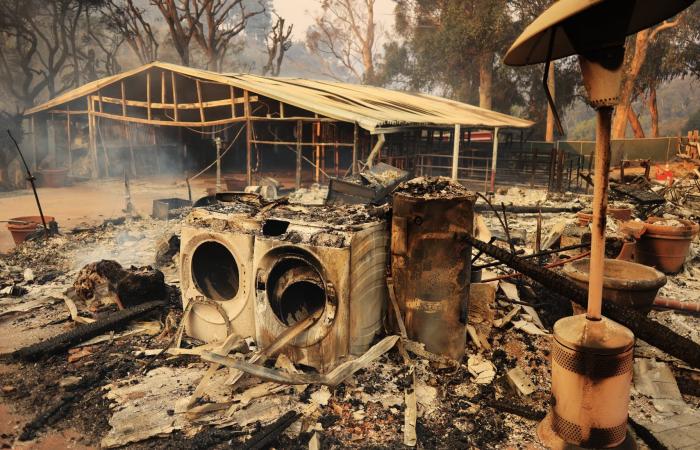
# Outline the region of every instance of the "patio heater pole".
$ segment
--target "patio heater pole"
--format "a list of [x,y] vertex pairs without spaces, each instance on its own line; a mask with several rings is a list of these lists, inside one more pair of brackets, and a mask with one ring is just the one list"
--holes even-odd
[[596,109],[596,144],[594,177],[593,210],[591,246],[587,316],[588,320],[600,320],[602,316],[602,304],[603,282],[605,251],[605,234],[608,197],[608,177],[610,166],[610,159],[611,153],[610,149],[611,123],[613,106],[605,106]]

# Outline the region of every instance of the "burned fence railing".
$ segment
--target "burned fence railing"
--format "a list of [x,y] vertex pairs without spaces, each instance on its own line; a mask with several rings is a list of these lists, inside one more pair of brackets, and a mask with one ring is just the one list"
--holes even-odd
[[[583,169],[584,157],[564,150],[526,145],[522,148],[501,148],[498,155],[495,181],[496,185],[542,187],[555,191],[573,190],[583,187],[578,175]],[[466,184],[477,186],[483,185],[485,190],[489,190],[492,167],[492,153],[490,149],[480,148],[463,149],[459,158],[458,180]],[[452,152],[434,151],[417,155],[416,174],[427,176],[450,176],[452,165]]]

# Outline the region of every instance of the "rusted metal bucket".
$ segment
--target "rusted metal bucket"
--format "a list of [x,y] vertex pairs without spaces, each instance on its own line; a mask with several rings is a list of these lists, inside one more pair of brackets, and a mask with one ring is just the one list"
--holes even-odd
[[462,195],[426,197],[397,192],[393,200],[392,239],[391,247],[393,276],[396,296],[409,338],[425,344],[427,350],[458,360],[462,359],[466,344],[466,329],[471,267],[470,259],[471,247],[460,237],[473,232],[473,209],[474,197],[467,193]]

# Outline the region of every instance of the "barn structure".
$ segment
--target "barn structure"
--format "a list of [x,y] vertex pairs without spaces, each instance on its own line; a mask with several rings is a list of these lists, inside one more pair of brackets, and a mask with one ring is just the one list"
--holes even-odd
[[[91,82],[30,109],[25,113],[31,124],[32,161],[35,169],[65,167],[73,177],[95,178],[122,175],[125,171],[134,176],[146,176],[168,171],[186,177],[216,165],[219,172],[238,173],[240,185],[254,184],[257,177],[286,171],[296,188],[308,182],[326,183],[331,178],[358,172],[367,160],[382,161],[413,172],[446,175],[461,179],[478,171],[478,177],[486,179],[494,173],[496,152],[485,154],[481,165],[475,165],[472,132],[495,129],[494,150],[497,146],[498,130],[526,128],[533,124],[529,121],[431,95],[396,91],[370,86],[295,78],[276,78],[245,74],[223,74],[160,62],[153,62],[125,72]],[[460,162],[471,157],[469,168]]]

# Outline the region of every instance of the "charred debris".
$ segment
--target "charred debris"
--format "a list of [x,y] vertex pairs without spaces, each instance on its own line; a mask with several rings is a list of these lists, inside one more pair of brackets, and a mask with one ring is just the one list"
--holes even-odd
[[[475,194],[446,178],[409,178],[408,173],[380,164],[358,176],[332,182],[327,191],[310,190],[271,200],[254,193],[220,193],[189,205],[178,202],[168,211],[158,204],[160,219],[131,217],[26,242],[0,260],[0,318],[5,368],[0,374],[3,402],[15,405],[29,419],[0,435],[2,445],[13,446],[52,432],[73,429],[78,443],[105,447],[162,448],[182,447],[307,448],[381,447],[462,448],[540,447],[533,431],[550,404],[549,365],[553,323],[586,306],[586,262],[590,243],[588,197],[514,188],[487,196]],[[612,187],[608,226],[604,314],[635,332],[634,393],[628,418],[636,440],[652,448],[698,443],[700,364],[697,306],[685,293],[700,289],[697,243],[700,187],[690,175],[669,186],[629,174]],[[629,265],[614,273],[615,262]],[[638,270],[637,261],[655,269]]]

